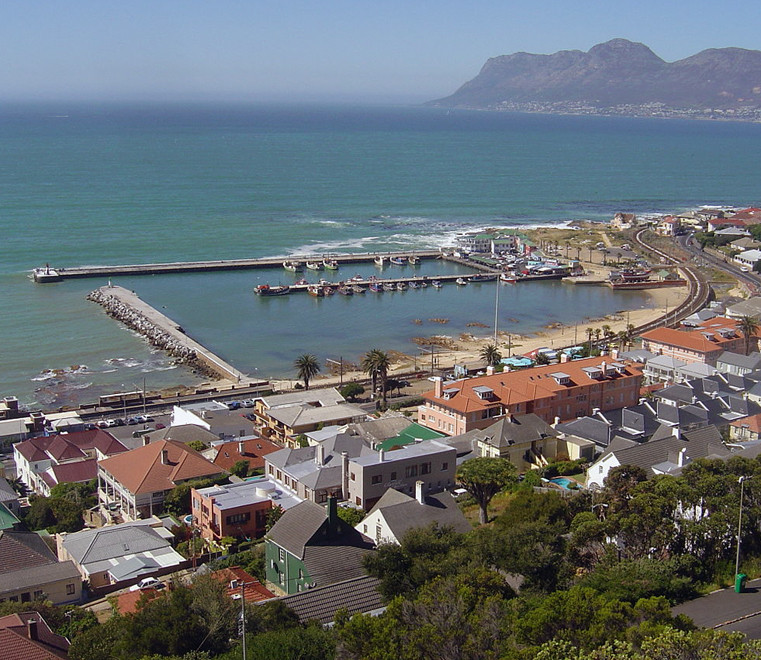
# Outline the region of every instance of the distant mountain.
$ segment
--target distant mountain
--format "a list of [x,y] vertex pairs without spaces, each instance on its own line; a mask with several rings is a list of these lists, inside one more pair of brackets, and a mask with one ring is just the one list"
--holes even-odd
[[484,109],[562,109],[568,105],[593,109],[633,106],[663,105],[669,108],[698,110],[715,109],[731,112],[738,109],[761,109],[761,51],[734,48],[710,49],[674,63],[665,62],[644,45],[623,39],[615,39],[595,46],[588,51],[561,51],[551,55],[530,54],[521,52],[489,59],[475,78],[465,84],[449,97],[430,102],[430,105]]

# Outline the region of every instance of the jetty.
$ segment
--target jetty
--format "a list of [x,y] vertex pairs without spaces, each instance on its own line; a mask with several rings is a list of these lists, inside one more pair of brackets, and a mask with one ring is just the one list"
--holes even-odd
[[[124,265],[101,265],[66,267],[51,267],[37,268],[32,271],[32,279],[39,283],[65,280],[97,277],[154,275],[161,274],[242,270],[260,269],[282,267],[284,261],[321,261],[328,257],[339,264],[373,263],[376,257],[417,257],[421,260],[444,258],[439,250],[409,250],[402,252],[383,252],[317,255],[290,255],[286,257],[205,261],[156,263]],[[55,272],[55,279],[36,276],[47,269]],[[468,264],[472,267],[479,267],[475,264]]]
[[101,305],[107,313],[141,335],[154,346],[166,352],[178,361],[188,365],[207,375],[237,383],[245,383],[250,386],[257,385],[247,376],[186,334],[184,329],[174,321],[141,299],[133,292],[123,287],[110,285],[98,288],[88,295],[88,299]]

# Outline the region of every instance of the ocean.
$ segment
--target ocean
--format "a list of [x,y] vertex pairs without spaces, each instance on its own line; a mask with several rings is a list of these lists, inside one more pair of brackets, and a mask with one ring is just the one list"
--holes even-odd
[[[94,279],[35,286],[27,277],[32,267],[135,263],[440,247],[459,233],[485,227],[526,226],[610,219],[615,212],[653,213],[683,210],[703,204],[757,205],[756,155],[761,147],[761,126],[754,124],[468,112],[416,107],[151,105],[59,105],[7,105],[0,108],[0,253],[0,338],[0,396],[16,395],[26,406],[47,408],[96,399],[99,394],[147,386],[149,390],[199,382],[187,369],[175,365],[84,299],[88,291],[107,282]],[[289,282],[285,271],[265,271],[117,278],[113,282],[130,288],[184,326],[194,337],[253,377],[293,376],[292,360],[305,351],[330,359],[356,360],[369,348],[416,352],[412,337],[470,332],[469,322],[493,323],[494,284],[384,295],[318,300],[300,296],[261,300],[251,293],[255,284]],[[502,288],[499,327],[529,333],[555,320],[569,324],[645,303],[644,294],[544,283]],[[427,263],[416,274],[436,274],[444,265]],[[340,275],[374,272],[372,266],[361,266]],[[427,319],[449,317],[446,326]]]

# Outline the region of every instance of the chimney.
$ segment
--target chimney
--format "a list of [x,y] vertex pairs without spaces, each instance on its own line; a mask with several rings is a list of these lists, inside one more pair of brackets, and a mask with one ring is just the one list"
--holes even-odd
[[9,411],[18,411],[19,407],[18,400],[15,396],[9,396],[4,398],[4,402],[6,406]]
[[424,483],[421,479],[415,482],[415,497],[419,504],[424,505],[425,503],[425,499],[423,491],[424,487]]
[[566,363],[569,361],[569,357],[567,353],[561,351],[560,356],[560,362],[561,364]]
[[437,398],[441,398],[443,393],[443,379],[440,377],[434,377],[434,396]]
[[677,461],[677,464],[680,468],[684,466],[684,459],[686,451],[686,447],[684,447],[679,450]]
[[384,450],[382,449],[383,448],[379,449],[379,462],[384,462],[385,454]]
[[603,360],[600,365],[600,368],[602,372],[603,377],[607,376],[607,364],[605,360]]
[[485,372],[487,376],[491,376],[495,374],[495,369],[493,365],[488,365],[486,368]]
[[168,449],[162,449],[161,452],[161,463],[164,465],[169,465]]
[[560,418],[559,416],[555,416],[554,418],[554,422],[552,425],[554,429],[560,422]]
[[34,641],[38,641],[38,623],[36,619],[32,618],[27,621],[27,630],[29,639]]
[[44,431],[45,421],[45,417],[43,413],[39,412],[35,412],[30,415],[32,423],[32,430],[35,432],[40,432]]
[[322,443],[318,443],[315,449],[315,463],[319,466],[323,466],[325,462],[325,449]]
[[328,538],[332,537],[338,532],[338,527],[337,500],[335,496],[331,495],[327,497],[326,515],[328,522]]
[[147,434],[143,436],[143,446],[146,446],[150,444],[150,435]]
[[[680,427],[677,425],[672,428],[672,433],[675,438],[680,439],[681,439],[681,431]],[[679,451],[683,451],[687,448],[683,448],[683,449]],[[681,463],[678,464],[681,466]]]
[[342,482],[341,480],[342,488],[342,499],[347,500],[349,499],[349,490],[348,486],[349,476],[349,469],[348,465],[349,461],[347,451],[341,452],[342,468],[341,472]]
[[244,441],[240,440],[238,442],[238,451],[241,456],[245,455],[246,451],[245,453]]
[[619,359],[620,352],[618,348],[613,348],[610,353],[611,357],[615,360]]

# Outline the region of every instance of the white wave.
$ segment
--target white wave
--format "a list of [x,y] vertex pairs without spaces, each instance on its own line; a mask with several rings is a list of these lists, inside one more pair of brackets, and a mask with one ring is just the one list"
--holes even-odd
[[169,364],[165,365],[151,367],[150,368],[146,367],[142,368],[141,371],[143,373],[160,372],[174,370],[178,368],[178,365],[174,364]]

